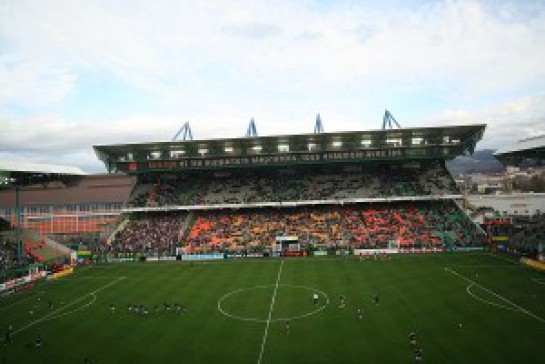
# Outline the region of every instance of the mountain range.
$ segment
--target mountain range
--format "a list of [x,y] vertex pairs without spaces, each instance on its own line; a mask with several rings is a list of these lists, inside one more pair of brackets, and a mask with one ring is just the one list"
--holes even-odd
[[460,156],[446,163],[447,167],[452,175],[457,176],[455,175],[478,173],[500,173],[505,171],[505,167],[493,157],[495,150],[491,149],[476,150],[471,156]]

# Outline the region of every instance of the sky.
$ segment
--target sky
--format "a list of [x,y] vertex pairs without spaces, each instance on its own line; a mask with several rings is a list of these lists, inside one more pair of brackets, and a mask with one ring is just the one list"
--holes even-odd
[[380,129],[385,108],[391,112],[402,127],[416,127],[487,123],[486,135],[476,148],[500,148],[522,138],[545,134],[545,0],[442,1],[291,0],[190,1],[84,0],[48,1],[0,0],[0,160],[73,165],[93,174],[106,171],[94,153],[92,145],[169,141],[187,120],[196,139],[244,136],[250,119],[254,118],[259,136],[312,132],[319,112],[326,132]]

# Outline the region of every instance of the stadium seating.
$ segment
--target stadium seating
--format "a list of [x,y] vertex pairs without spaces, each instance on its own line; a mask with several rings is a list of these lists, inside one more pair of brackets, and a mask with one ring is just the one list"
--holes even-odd
[[533,258],[537,258],[539,244],[545,242],[545,215],[539,215],[532,217],[516,216],[513,218],[514,232],[512,239],[512,245],[518,252]]
[[138,215],[134,215],[132,219],[123,230],[117,232],[110,245],[103,245],[100,249],[104,251],[117,252],[137,252],[161,255],[165,253],[172,254],[180,239],[181,229],[182,224],[186,217],[185,213],[166,213],[168,214],[152,215],[142,214]]
[[181,205],[208,205],[321,200],[335,200],[353,198],[379,198],[388,197],[441,195],[458,193],[457,187],[442,162],[421,164],[402,164],[372,165],[365,167],[301,167],[297,169],[263,170],[254,171],[250,170],[230,171],[189,175],[166,175],[154,181],[144,180],[138,184],[129,201],[129,207],[149,207]]
[[478,243],[478,233],[476,227],[466,219],[452,202],[414,202],[416,203],[366,204],[358,204],[346,206],[329,206],[255,210],[249,209],[233,211],[209,211],[200,213],[188,235],[183,242],[187,252],[200,252],[203,248],[213,250],[244,250],[271,245],[277,236],[290,235],[297,236],[303,248],[311,246],[320,247],[343,246],[357,248],[414,247],[448,245],[464,246]]
[[26,272],[23,268],[25,267],[27,263],[32,263],[36,261],[34,254],[30,250],[31,246],[24,245],[24,250],[23,252],[25,260],[24,264],[18,261],[18,251],[16,241],[16,235],[9,224],[5,220],[0,218],[0,282],[19,276]]
[[17,255],[17,250],[16,245],[12,242],[6,239],[2,238],[0,241],[0,271],[7,270],[12,268],[14,264],[14,260]]
[[[459,246],[479,244],[479,233],[474,225],[453,202],[438,200],[437,197],[460,194],[443,161],[418,162],[340,166],[304,166],[274,169],[244,169],[216,171],[202,171],[192,174],[144,175],[136,185],[128,202],[128,207],[205,206],[232,204],[254,204],[255,208],[225,209],[218,210],[208,209],[192,213],[172,212],[157,218],[152,212],[133,214],[130,223],[117,234],[113,244],[105,249],[112,251],[143,252],[170,249],[171,245],[181,245],[186,253],[195,253],[209,251],[259,251],[270,246],[278,236],[297,236],[303,249],[336,247],[361,248]],[[280,208],[262,207],[260,203],[275,202],[325,201],[327,204]],[[384,202],[384,198],[401,197],[427,197],[431,200],[418,202],[396,201]],[[374,199],[372,203],[352,203],[345,201],[357,198]],[[191,223],[182,230],[182,225],[189,215]]]

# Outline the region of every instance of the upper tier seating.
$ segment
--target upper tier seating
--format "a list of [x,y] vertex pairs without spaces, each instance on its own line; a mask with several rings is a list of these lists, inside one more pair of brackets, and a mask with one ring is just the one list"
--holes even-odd
[[140,182],[139,192],[129,202],[128,207],[188,205],[205,205],[324,200],[334,200],[354,198],[374,198],[455,194],[459,193],[453,180],[442,162],[436,161],[418,164],[362,165],[342,167],[306,167],[272,170],[246,170],[226,171],[206,174],[184,175],[171,175],[161,178],[156,176],[156,181],[144,180]]

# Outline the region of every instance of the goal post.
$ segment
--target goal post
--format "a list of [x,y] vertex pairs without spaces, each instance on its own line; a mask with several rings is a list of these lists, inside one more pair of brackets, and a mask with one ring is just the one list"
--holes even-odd
[[273,251],[278,253],[282,253],[286,255],[293,252],[301,252],[301,247],[298,236],[291,235],[287,236],[281,235],[283,236],[276,236],[275,243],[273,247]]

